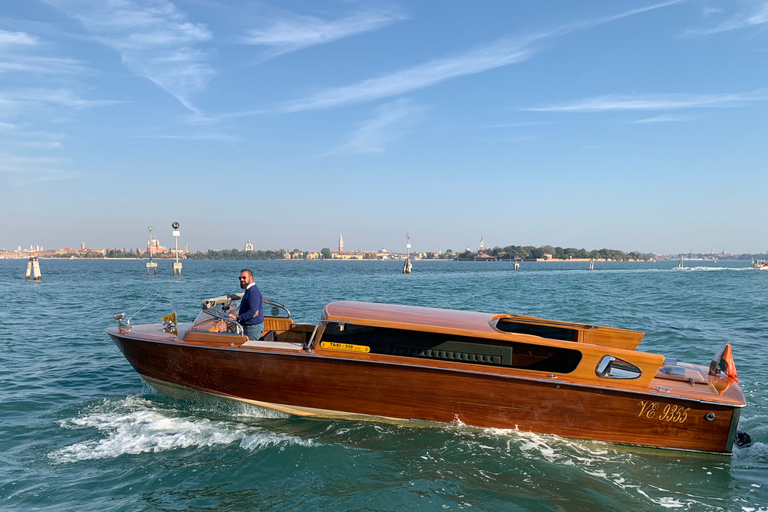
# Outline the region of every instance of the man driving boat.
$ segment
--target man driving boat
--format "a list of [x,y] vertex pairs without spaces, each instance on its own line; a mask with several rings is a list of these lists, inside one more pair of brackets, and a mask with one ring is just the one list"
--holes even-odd
[[240,304],[239,311],[237,316],[230,314],[231,318],[236,320],[242,325],[245,335],[251,340],[257,340],[261,337],[264,327],[263,304],[263,299],[262,294],[253,281],[253,274],[251,270],[242,269],[239,278],[240,286],[245,292]]

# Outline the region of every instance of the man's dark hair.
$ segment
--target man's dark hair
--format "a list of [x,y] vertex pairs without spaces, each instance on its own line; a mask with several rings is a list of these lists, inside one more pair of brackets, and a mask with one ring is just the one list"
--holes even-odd
[[243,269],[239,272],[241,273],[245,272],[246,273],[250,276],[251,279],[253,279],[253,272],[251,270],[247,269]]

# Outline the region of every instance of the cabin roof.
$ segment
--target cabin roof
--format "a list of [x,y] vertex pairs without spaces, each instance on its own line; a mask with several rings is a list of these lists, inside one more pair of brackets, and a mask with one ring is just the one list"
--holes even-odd
[[491,319],[498,315],[486,313],[415,306],[344,301],[329,303],[324,309],[324,318],[333,321],[348,321],[354,323],[371,323],[386,324],[403,328],[415,327],[420,329],[424,328],[451,329],[489,333],[499,333],[491,324]]
[[[495,328],[495,323],[500,320],[531,324],[546,325],[581,333],[573,341],[632,350],[636,349],[643,337],[643,332],[623,329],[549,320],[533,317],[505,314],[496,314],[415,306],[344,301],[329,303],[324,309],[324,319],[332,321],[345,321],[357,324],[411,330],[420,330],[436,332],[450,332],[474,335],[493,335],[494,338],[505,339],[516,334]],[[516,336],[529,336],[534,333],[521,333]]]

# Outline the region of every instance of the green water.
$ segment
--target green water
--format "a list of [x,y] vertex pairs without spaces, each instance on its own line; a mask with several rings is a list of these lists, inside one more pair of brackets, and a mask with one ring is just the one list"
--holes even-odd
[[[735,262],[686,262],[687,268],[675,269],[676,262],[644,263],[598,263],[590,273],[587,263],[525,263],[515,272],[511,263],[415,262],[412,275],[401,275],[399,262],[185,261],[181,277],[171,275],[171,262],[159,262],[158,276],[147,276],[142,261],[41,260],[42,282],[25,282],[26,260],[3,260],[0,269],[0,510],[149,511],[331,510],[336,511],[410,510],[567,511],[620,510],[691,510],[768,511],[768,274]],[[747,402],[739,429],[751,434],[755,443],[726,457],[568,440],[552,436],[458,426],[403,427],[380,423],[295,418],[246,406],[181,402],[161,396],[143,383],[104,332],[115,312],[136,313],[133,323],[157,323],[160,317],[176,310],[181,322],[194,319],[202,299],[239,290],[236,276],[242,267],[251,268],[264,295],[286,304],[297,321],[317,322],[324,304],[336,300],[359,300],[531,315],[642,330],[647,334],[640,349],[706,365],[722,342],[730,342]]]

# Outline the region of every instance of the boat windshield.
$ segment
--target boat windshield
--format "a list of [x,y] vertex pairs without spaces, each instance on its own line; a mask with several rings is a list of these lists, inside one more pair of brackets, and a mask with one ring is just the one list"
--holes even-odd
[[264,317],[285,318],[291,318],[291,314],[284,305],[268,298],[263,298]]
[[[192,324],[189,330],[193,331],[216,332],[242,334],[242,327],[235,321],[229,318],[229,314],[238,315],[238,307],[233,306],[233,302],[238,303],[243,295],[239,294],[204,301],[202,310]],[[264,316],[274,318],[291,318],[290,313],[284,305],[264,297],[263,302]]]
[[242,334],[242,328],[236,321],[229,319],[229,314],[237,314],[237,308],[231,308],[229,304],[220,304],[207,308],[204,307],[193,322],[189,329],[191,331],[216,332],[223,333]]

